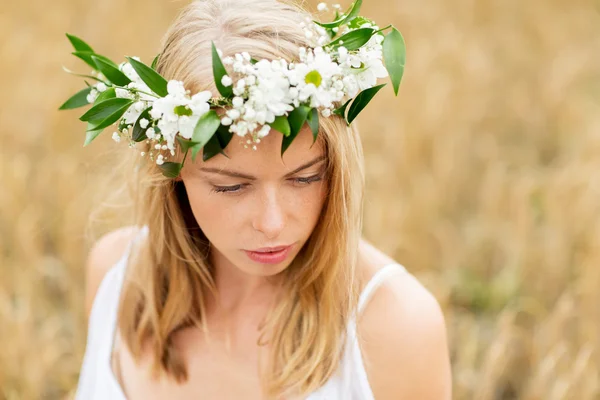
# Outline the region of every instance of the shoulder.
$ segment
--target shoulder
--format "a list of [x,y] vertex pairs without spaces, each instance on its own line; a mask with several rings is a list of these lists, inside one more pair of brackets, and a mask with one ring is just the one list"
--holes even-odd
[[134,226],[127,226],[109,232],[100,237],[92,246],[90,250],[85,264],[86,272],[86,279],[85,283],[86,287],[85,294],[86,313],[89,319],[94,298],[103,279],[112,266],[114,266],[123,255],[128,245],[140,229]]
[[[369,382],[376,399],[403,399],[442,400],[451,398],[451,372],[445,320],[440,305],[434,296],[410,273],[389,275],[385,281],[374,293],[363,311],[358,323],[358,331],[361,350]],[[394,261],[381,254],[369,243],[361,243],[365,246],[363,267],[363,274],[368,278],[384,265]],[[365,254],[371,254],[372,262]]]

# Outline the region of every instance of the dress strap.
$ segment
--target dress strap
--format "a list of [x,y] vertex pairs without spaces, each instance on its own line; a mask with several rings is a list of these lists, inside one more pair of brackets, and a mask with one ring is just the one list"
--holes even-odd
[[405,267],[398,263],[394,262],[383,267],[376,272],[368,282],[365,286],[359,298],[358,303],[357,310],[358,314],[360,314],[378,287],[392,274],[402,272],[406,272]]
[[111,292],[108,299],[106,299],[107,313],[107,317],[105,321],[106,337],[105,349],[104,352],[108,355],[109,361],[111,355],[116,334],[116,329],[118,309],[127,265],[130,254],[134,245],[135,244],[148,233],[148,227],[145,225],[139,229],[139,230],[134,237],[128,244],[121,259],[113,266],[114,271],[116,275],[114,278],[115,282],[112,286]]

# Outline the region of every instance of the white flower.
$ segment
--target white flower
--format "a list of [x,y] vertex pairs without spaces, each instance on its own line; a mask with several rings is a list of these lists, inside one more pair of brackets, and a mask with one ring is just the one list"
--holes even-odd
[[236,97],[238,96],[234,97],[232,101],[233,107],[238,108],[242,107],[244,103],[244,100],[240,97]]
[[104,92],[107,88],[107,87],[103,82],[99,82],[96,86],[96,90],[99,92]]
[[328,10],[327,4],[322,2],[317,5],[317,10],[321,12],[324,11]]
[[140,127],[143,129],[147,128],[147,127],[149,123],[149,121],[147,119],[143,118],[140,121]]
[[120,135],[116,132],[113,132],[112,137],[112,138],[115,142],[119,143],[121,139]]
[[146,131],[146,135],[150,140],[158,138],[156,136],[156,134],[154,128],[148,128]]
[[270,133],[271,127],[268,125],[263,125],[261,129],[258,132],[257,136],[260,138],[262,138],[266,136]]
[[235,109],[232,109],[227,111],[227,116],[233,120],[235,120],[239,118],[241,114],[240,114],[239,110]]
[[228,87],[232,85],[232,80],[228,75],[224,75],[221,80],[222,85],[226,87]]
[[134,124],[137,120],[142,112],[144,108],[143,107],[137,107],[136,104],[138,103],[134,103],[134,104],[130,106],[124,114],[122,118],[127,124]]
[[156,160],[156,164],[158,165],[160,165],[164,164],[164,157],[161,153],[160,156],[159,154]]
[[[182,82],[173,80],[168,82],[167,90],[169,95],[155,100],[149,115],[157,121],[157,125],[161,129],[161,133],[167,142],[168,149],[174,149],[175,143],[175,137],[178,132],[184,139],[191,139],[196,123],[200,117],[210,110],[210,105],[207,103],[211,96],[210,91],[204,91],[196,94],[190,98],[187,94]],[[184,112],[192,115],[178,115]]]
[[232,119],[228,117],[225,117],[221,119],[221,124],[225,126],[228,126],[232,124]]
[[99,93],[98,92],[95,88],[92,88],[90,92],[87,96],[86,99],[88,102],[89,103],[94,103],[97,98]]

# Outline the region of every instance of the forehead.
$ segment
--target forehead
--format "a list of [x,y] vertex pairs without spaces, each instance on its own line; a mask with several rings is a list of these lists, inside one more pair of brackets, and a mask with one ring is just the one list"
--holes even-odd
[[229,158],[219,154],[206,161],[202,161],[202,155],[198,155],[194,163],[195,168],[205,167],[230,169],[259,176],[279,176],[291,171],[303,164],[325,154],[325,149],[321,137],[313,145],[313,138],[312,131],[306,123],[287,149],[282,158],[281,149],[284,135],[273,129],[256,145],[257,149],[253,151],[252,144],[246,144],[247,138],[243,138],[234,134],[230,142],[224,151]]

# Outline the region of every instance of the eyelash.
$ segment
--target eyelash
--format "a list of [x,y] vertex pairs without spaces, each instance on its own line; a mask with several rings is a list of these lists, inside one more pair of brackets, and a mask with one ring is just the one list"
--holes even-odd
[[[215,186],[212,190],[213,192],[222,193],[236,193],[240,192],[241,188],[245,186],[245,184],[240,184],[233,186]],[[321,180],[321,174],[309,177],[305,178],[293,178],[292,180],[296,182],[296,183],[300,183],[306,186],[310,185],[311,183],[316,182]]]

